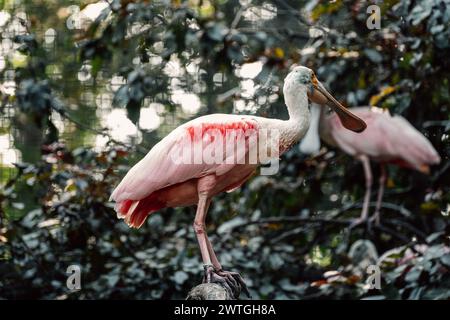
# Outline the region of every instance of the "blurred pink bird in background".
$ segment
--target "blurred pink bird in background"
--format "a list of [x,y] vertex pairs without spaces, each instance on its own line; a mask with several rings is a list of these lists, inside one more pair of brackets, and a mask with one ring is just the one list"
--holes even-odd
[[[239,162],[258,147],[258,141],[251,139],[247,132],[260,132],[264,130],[274,130],[280,133],[279,151],[280,155],[304,135],[309,127],[310,117],[307,99],[328,105],[334,109],[345,127],[358,132],[364,130],[366,124],[360,119],[349,112],[326,91],[310,69],[298,65],[286,77],[283,90],[285,102],[289,112],[289,120],[271,119],[245,115],[213,114],[200,117],[183,124],[174,130],[151,149],[146,156],[131,169],[112,193],[111,199],[115,201],[118,218],[123,218],[130,227],[139,228],[151,213],[167,207],[177,207],[198,205],[193,225],[199,244],[205,271],[204,282],[214,282],[222,284],[232,296],[237,298],[242,290],[249,294],[244,282],[239,273],[223,271],[205,231],[205,219],[212,197],[222,192],[231,192],[239,187],[255,173],[258,163]],[[229,155],[234,155],[234,144],[224,146],[225,151],[220,163],[208,163],[204,161],[191,163],[182,163],[174,162],[171,156],[182,153],[186,148],[215,149],[220,139],[211,134],[211,130],[220,133],[218,137],[228,139],[231,134],[243,135],[245,142],[245,149],[241,158],[231,162],[226,161]]]
[[320,148],[320,138],[330,145],[337,147],[360,161],[363,166],[366,183],[366,189],[361,216],[352,223],[351,227],[368,220],[369,212],[369,205],[373,178],[370,163],[370,159],[380,163],[381,171],[379,182],[379,187],[373,219],[379,224],[380,211],[387,175],[385,165],[391,164],[416,170],[426,174],[430,173],[430,165],[440,164],[440,157],[428,139],[416,129],[404,118],[398,115],[391,116],[388,111],[375,107],[357,107],[348,109],[366,122],[367,128],[363,133],[357,134],[344,129],[334,114],[326,115],[321,106],[313,103],[311,109],[311,122],[309,130],[300,144],[300,152],[311,154],[318,152]]

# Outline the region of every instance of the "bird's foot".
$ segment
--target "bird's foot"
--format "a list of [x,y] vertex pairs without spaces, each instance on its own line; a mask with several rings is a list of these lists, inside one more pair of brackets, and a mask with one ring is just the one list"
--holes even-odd
[[381,224],[380,221],[380,214],[379,212],[375,212],[373,216],[370,219],[370,223],[374,223],[376,225],[374,226],[379,226]]
[[211,265],[205,265],[204,268],[205,272],[204,274],[203,283],[216,283],[222,286],[226,289],[228,293],[233,299],[237,299],[242,291],[251,299],[251,296],[247,287],[243,279],[239,273],[235,272],[225,271],[221,269],[217,270]]
[[378,226],[380,225],[380,221],[379,216],[374,215],[373,217],[367,218],[360,217],[356,219],[353,220],[349,226],[348,229],[350,231],[356,227],[362,224],[366,224],[366,227],[369,233],[373,231],[373,226]]
[[370,223],[369,219],[361,217],[358,218],[353,220],[352,221],[350,224],[348,229],[351,230],[356,227],[364,223]]

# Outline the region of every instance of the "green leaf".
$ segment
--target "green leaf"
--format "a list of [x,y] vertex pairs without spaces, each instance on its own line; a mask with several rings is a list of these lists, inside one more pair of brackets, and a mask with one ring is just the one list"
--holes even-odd
[[416,268],[413,268],[406,274],[405,279],[408,282],[415,282],[419,279],[422,272],[423,271]]
[[445,265],[449,267],[450,267],[450,253],[446,253],[448,254],[443,255],[440,259],[441,262]]
[[423,3],[416,5],[411,12],[411,14],[409,18],[412,23],[412,25],[418,25],[418,24],[429,16],[432,10],[431,6],[429,3],[423,2]]
[[426,242],[431,244],[432,243],[443,235],[445,235],[445,232],[441,231],[439,232],[437,232],[433,233],[426,238]]
[[381,63],[383,59],[382,55],[377,51],[373,49],[365,49],[364,52],[367,57],[374,63]]
[[174,274],[173,278],[176,283],[180,285],[182,284],[189,278],[186,272],[182,271],[178,271]]
[[214,23],[209,29],[208,27],[207,33],[209,38],[218,42],[222,41],[229,31],[229,29],[223,25],[222,24]]

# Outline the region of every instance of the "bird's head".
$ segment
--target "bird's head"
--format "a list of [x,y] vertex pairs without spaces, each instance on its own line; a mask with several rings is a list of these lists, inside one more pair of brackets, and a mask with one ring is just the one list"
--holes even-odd
[[306,90],[309,100],[318,104],[327,105],[333,109],[337,114],[344,127],[352,131],[361,132],[366,128],[366,123],[347,109],[332,96],[324,87],[316,77],[314,71],[304,66],[295,66],[292,70],[286,77],[283,90],[285,94],[294,93],[300,90]]

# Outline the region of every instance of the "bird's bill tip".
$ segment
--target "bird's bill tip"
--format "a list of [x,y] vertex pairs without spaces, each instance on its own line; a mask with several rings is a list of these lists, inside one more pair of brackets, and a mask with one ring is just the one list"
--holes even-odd
[[350,111],[346,108],[331,95],[317,79],[314,75],[313,80],[312,78],[313,92],[309,94],[310,101],[320,104],[325,104],[331,107],[337,114],[343,126],[347,129],[358,133],[364,131],[367,126],[365,122]]
[[359,133],[363,132],[367,127],[366,123],[347,109],[334,108],[334,109],[338,116],[342,124],[346,129]]

